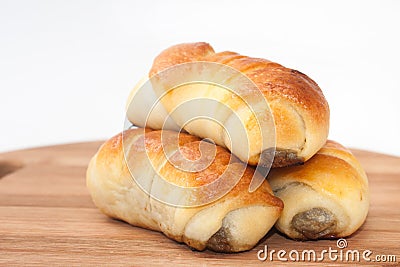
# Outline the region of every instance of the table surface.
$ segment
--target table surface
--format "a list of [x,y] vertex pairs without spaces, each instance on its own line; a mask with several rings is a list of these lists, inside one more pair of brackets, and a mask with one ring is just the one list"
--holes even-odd
[[[160,233],[133,227],[125,223],[108,218],[97,210],[91,200],[85,184],[85,171],[90,158],[97,150],[101,142],[87,142],[22,150],[0,154],[0,266],[21,265],[100,265],[177,265],[218,265],[222,266],[243,265],[282,265],[275,254],[272,262],[270,258],[263,262],[257,258],[257,252],[267,245],[269,250],[284,250],[288,253],[292,250],[315,250],[318,256],[323,249],[338,249],[335,240],[327,240],[299,242],[288,239],[273,230],[251,251],[233,254],[220,254],[209,251],[199,252],[190,250],[186,245],[177,243],[167,238]],[[362,252],[367,249],[372,251],[371,259],[376,259],[377,255],[395,255],[397,263],[368,262],[368,264],[378,266],[396,266],[400,261],[400,158],[366,151],[352,150],[367,171],[370,183],[371,203],[369,214],[365,223],[360,230],[347,239],[347,247],[342,251],[355,250]],[[324,261],[330,265],[355,264],[337,260],[332,262],[326,256]],[[307,265],[316,265],[321,263],[307,261]],[[360,263],[367,263],[362,258]],[[296,262],[302,266],[306,263]]]

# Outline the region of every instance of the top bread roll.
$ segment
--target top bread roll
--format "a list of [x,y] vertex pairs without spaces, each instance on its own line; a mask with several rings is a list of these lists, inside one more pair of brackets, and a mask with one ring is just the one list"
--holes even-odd
[[[326,143],[329,127],[329,106],[321,90],[315,82],[304,74],[268,60],[243,56],[233,52],[222,52],[216,53],[208,43],[188,43],[173,46],[163,51],[155,59],[148,76],[149,82],[142,81],[135,88],[128,99],[127,117],[134,124],[141,127],[149,127],[155,129],[173,129],[172,123],[196,136],[212,139],[216,144],[226,147],[241,160],[252,165],[260,165],[266,167],[281,167],[303,163],[314,155]],[[189,83],[176,86],[180,80],[184,81],[197,80],[200,76],[202,80],[223,81],[223,86],[204,83]],[[202,118],[194,120],[189,116],[202,115]],[[222,70],[213,71],[214,66],[221,66]],[[175,123],[166,120],[169,114]],[[228,90],[231,87],[239,87],[237,91]],[[242,74],[241,81],[234,72]],[[233,77],[220,77],[224,73]],[[242,77],[250,81],[246,85]],[[199,99],[211,101],[194,102]],[[226,69],[236,71],[230,73]]]

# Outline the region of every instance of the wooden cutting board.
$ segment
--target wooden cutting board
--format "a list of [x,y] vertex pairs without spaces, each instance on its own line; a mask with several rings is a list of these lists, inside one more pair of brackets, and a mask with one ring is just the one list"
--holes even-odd
[[[30,149],[0,154],[0,266],[24,265],[40,265],[44,266],[61,265],[65,266],[76,265],[125,265],[147,266],[152,265],[218,265],[222,266],[243,265],[283,265],[276,257],[271,262],[270,258],[263,262],[257,259],[257,252],[267,245],[269,250],[301,251],[312,249],[318,253],[330,247],[339,251],[335,240],[298,242],[287,239],[273,230],[251,251],[235,254],[220,254],[208,251],[198,252],[190,250],[187,246],[175,242],[158,233],[131,226],[122,222],[107,218],[96,209],[91,200],[85,185],[85,171],[90,158],[96,151],[101,142],[89,142]],[[359,231],[347,239],[347,247],[342,250],[358,250],[362,253],[366,248],[372,251],[371,260],[377,255],[395,255],[397,263],[385,263],[389,266],[398,266],[400,259],[400,158],[366,151],[352,150],[366,169],[370,181],[371,201],[370,211],[366,222]],[[325,256],[325,262],[331,265],[346,263],[339,260],[331,261]],[[386,264],[374,262],[370,265],[382,266]],[[315,261],[307,265],[318,265]],[[306,262],[296,262],[301,266]]]

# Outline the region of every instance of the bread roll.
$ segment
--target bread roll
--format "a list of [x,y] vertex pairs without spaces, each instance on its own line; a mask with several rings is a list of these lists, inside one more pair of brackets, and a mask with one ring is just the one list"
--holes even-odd
[[[128,101],[127,117],[134,125],[156,129],[183,129],[192,134],[204,138],[210,138],[217,144],[227,148],[241,160],[253,165],[280,167],[302,163],[312,157],[326,142],[329,126],[329,107],[321,90],[315,82],[303,73],[264,59],[252,58],[232,52],[222,52],[216,53],[208,43],[188,43],[170,47],[157,56],[149,73],[150,81],[142,88],[143,83],[137,84]],[[199,119],[190,121],[190,114],[199,114],[213,119]],[[167,114],[171,114],[176,127],[170,121],[164,126]],[[198,104],[193,101],[197,99],[208,99]],[[192,101],[185,108],[178,108],[188,101]],[[149,115],[152,106],[156,110]],[[190,81],[202,81],[195,84]]]
[[[266,179],[256,191],[249,193],[248,188],[253,175],[258,175],[252,167],[247,167],[225,149],[203,141],[196,137],[188,134],[169,131],[156,131],[140,129],[128,130],[106,141],[92,159],[87,170],[87,185],[95,205],[108,216],[125,221],[133,225],[161,232],[170,238],[198,250],[209,249],[220,252],[236,252],[252,249],[275,223],[283,208],[282,201],[274,196]],[[186,164],[193,171],[185,171],[181,168]],[[209,154],[216,157],[210,159]],[[189,163],[182,164],[187,159]],[[206,165],[203,161],[209,161]]]
[[302,240],[312,239],[345,237],[351,235],[362,225],[366,218],[369,206],[369,193],[367,177],[363,169],[351,152],[336,142],[328,141],[320,151],[302,166],[297,166],[274,169],[268,174],[268,179],[276,196],[284,201],[284,209],[276,224],[276,228],[290,238]]

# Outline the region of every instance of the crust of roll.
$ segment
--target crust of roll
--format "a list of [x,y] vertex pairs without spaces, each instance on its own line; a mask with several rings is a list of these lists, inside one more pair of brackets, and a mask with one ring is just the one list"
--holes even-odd
[[[216,155],[209,167],[197,172],[189,172],[177,169],[166,159],[165,152],[173,157],[177,151],[168,146],[163,148],[161,138],[169,138],[177,133],[170,131],[155,131],[140,128],[132,130],[128,130],[106,141],[92,159],[87,170],[87,185],[95,204],[102,212],[111,217],[125,221],[133,225],[161,232],[170,238],[184,243],[197,250],[209,249],[221,252],[237,252],[251,249],[264,236],[277,220],[283,208],[283,202],[274,196],[267,180],[255,192],[249,193],[249,184],[255,172],[253,168],[245,166],[235,158],[231,159],[231,155],[226,149],[216,146]],[[162,179],[179,186],[197,187],[217,181],[219,176],[226,171],[228,179],[241,169],[245,171],[240,179],[229,192],[213,202],[194,207],[186,207],[170,205],[157,200],[144,191],[157,193],[161,192],[167,197],[185,199],[185,195],[176,195],[176,191],[168,191],[163,185]],[[187,159],[195,160],[201,157],[200,138],[180,132],[179,137],[179,150]],[[189,197],[201,200],[209,196],[204,194],[213,194],[213,192],[199,191]],[[132,168],[136,168],[134,173],[140,177],[131,177]],[[147,157],[153,166],[149,166],[145,159]],[[161,178],[157,178],[156,170]],[[140,179],[141,185],[137,184]]]
[[[326,142],[329,129],[329,106],[321,90],[315,82],[306,75],[300,72],[283,66],[265,59],[246,57],[233,52],[223,52],[215,53],[213,48],[208,43],[187,43],[173,46],[165,50],[156,57],[149,73],[149,78],[171,67],[184,63],[201,61],[206,62],[212,62],[226,65],[247,76],[258,88],[268,103],[275,123],[277,152],[272,167],[282,167],[301,163],[312,157]],[[235,112],[239,112],[245,105],[237,99],[232,98],[232,93],[224,92],[222,88],[203,84],[183,86],[177,89],[171,90],[163,99],[162,104],[169,113],[181,103],[196,97],[215,99],[228,106]],[[224,140],[222,127],[206,120],[185,127],[186,131],[203,138],[210,137],[218,144],[230,149],[229,143]],[[243,161],[253,165],[259,164],[264,165],[261,154],[271,148],[260,146],[261,141],[259,135],[249,132],[249,147],[250,153],[241,150],[231,151]],[[241,118],[247,129],[257,129],[253,116]],[[139,113],[128,112],[128,116],[132,122],[140,122]],[[177,114],[178,121],[184,115]],[[149,119],[148,123],[154,125],[153,120]],[[214,116],[220,116],[216,110]],[[149,124],[137,124],[142,127]],[[222,117],[222,123],[226,119]]]
[[302,166],[297,166],[274,169],[269,173],[268,178],[275,195],[283,200],[285,207],[276,225],[277,229],[291,238],[303,240],[312,239],[345,237],[351,235],[362,225],[366,218],[369,206],[369,195],[368,180],[365,172],[357,160],[348,149],[333,141],[328,141],[321,150]]

